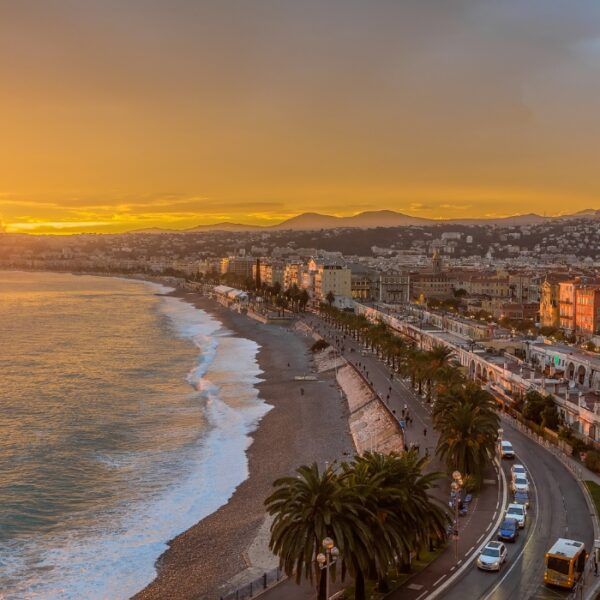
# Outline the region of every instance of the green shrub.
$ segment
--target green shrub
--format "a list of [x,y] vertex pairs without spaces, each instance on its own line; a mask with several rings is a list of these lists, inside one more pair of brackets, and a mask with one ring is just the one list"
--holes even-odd
[[585,466],[596,473],[600,473],[600,452],[593,450],[591,450],[586,453]]

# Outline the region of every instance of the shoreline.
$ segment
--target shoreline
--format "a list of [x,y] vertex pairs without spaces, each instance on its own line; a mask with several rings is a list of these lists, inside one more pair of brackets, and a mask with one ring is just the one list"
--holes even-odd
[[[256,359],[263,374],[257,388],[262,400],[273,407],[260,421],[256,429],[250,435],[252,441],[246,453],[249,475],[236,489],[226,504],[168,542],[168,548],[156,562],[157,575],[151,583],[132,597],[136,600],[157,600],[167,598],[175,600],[215,600],[230,590],[232,580],[238,580],[249,566],[248,552],[270,559],[264,548],[268,528],[263,502],[270,492],[275,478],[291,474],[301,464],[345,459],[355,454],[348,424],[349,414],[346,401],[338,392],[334,373],[321,373],[317,382],[294,381],[294,376],[314,371],[313,360],[309,348],[312,341],[283,325],[265,325],[232,311],[197,293],[178,288],[168,295],[177,297],[210,314],[235,336],[251,339],[260,345]],[[305,393],[300,395],[301,386]]]

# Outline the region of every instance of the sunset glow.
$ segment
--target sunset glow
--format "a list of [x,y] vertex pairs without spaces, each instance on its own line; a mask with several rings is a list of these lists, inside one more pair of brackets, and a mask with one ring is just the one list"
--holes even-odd
[[306,211],[343,215],[383,208],[431,218],[494,216],[531,212],[555,214],[599,207],[600,181],[597,176],[600,133],[597,102],[600,90],[599,53],[600,7],[594,2],[542,7],[537,2],[479,2],[436,5],[420,2],[382,3],[377,6],[351,2],[267,2],[234,4],[184,2],[127,4],[111,0],[94,3],[5,3],[0,9],[0,57],[2,136],[0,151],[0,227],[11,232],[45,233],[116,232],[149,227],[184,228],[223,221],[269,225]]

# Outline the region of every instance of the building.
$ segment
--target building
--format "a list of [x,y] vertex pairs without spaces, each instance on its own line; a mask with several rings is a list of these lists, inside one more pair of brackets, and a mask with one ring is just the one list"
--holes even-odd
[[579,336],[589,337],[600,333],[600,286],[596,285],[587,286],[582,285],[576,288],[575,299],[575,333]]
[[293,286],[302,287],[302,271],[303,267],[301,263],[286,263],[283,269],[283,285],[284,289],[288,289]]
[[542,327],[549,327],[556,328],[560,327],[559,292],[559,281],[548,276],[541,285],[540,294],[540,303],[539,307],[540,319],[540,323]]
[[347,267],[338,262],[311,258],[308,263],[308,272],[313,274],[314,290],[314,299],[318,302],[324,302],[330,292],[335,296],[350,299],[352,294],[351,277],[351,270]]
[[360,301],[374,301],[377,297],[377,285],[378,275],[374,270],[359,264],[351,264],[349,267],[351,271],[351,295],[352,299]]
[[390,304],[408,303],[410,299],[410,276],[408,272],[390,271],[379,274],[378,289],[378,301]]
[[263,284],[271,287],[278,284],[284,288],[284,264],[277,262],[269,262],[257,261],[252,267],[252,276],[254,280],[257,280],[257,270],[260,277],[259,281]]
[[411,287],[410,292],[413,298],[418,299],[422,297],[426,299],[437,298],[441,299],[451,297],[453,292],[453,285],[447,274],[443,270],[443,266],[441,258],[436,250],[433,255],[431,267],[430,268],[415,272],[410,274]]
[[255,265],[255,259],[250,256],[233,256],[221,259],[221,274],[230,273],[246,278],[251,278],[253,275],[253,268]]
[[576,308],[575,299],[575,293],[578,283],[573,280],[568,281],[559,282],[559,311],[560,327],[565,331],[570,333],[574,331],[575,325]]

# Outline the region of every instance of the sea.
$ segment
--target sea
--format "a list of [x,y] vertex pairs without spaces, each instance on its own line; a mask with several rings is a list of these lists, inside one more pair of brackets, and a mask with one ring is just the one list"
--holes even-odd
[[219,321],[180,298],[165,295],[173,290],[161,285],[129,279],[36,272],[0,272],[0,599],[127,599],[155,578],[155,561],[168,548],[165,543],[223,505],[248,474],[246,451],[251,442],[250,434],[270,407],[259,396],[255,385],[260,381],[256,342],[232,335]]

